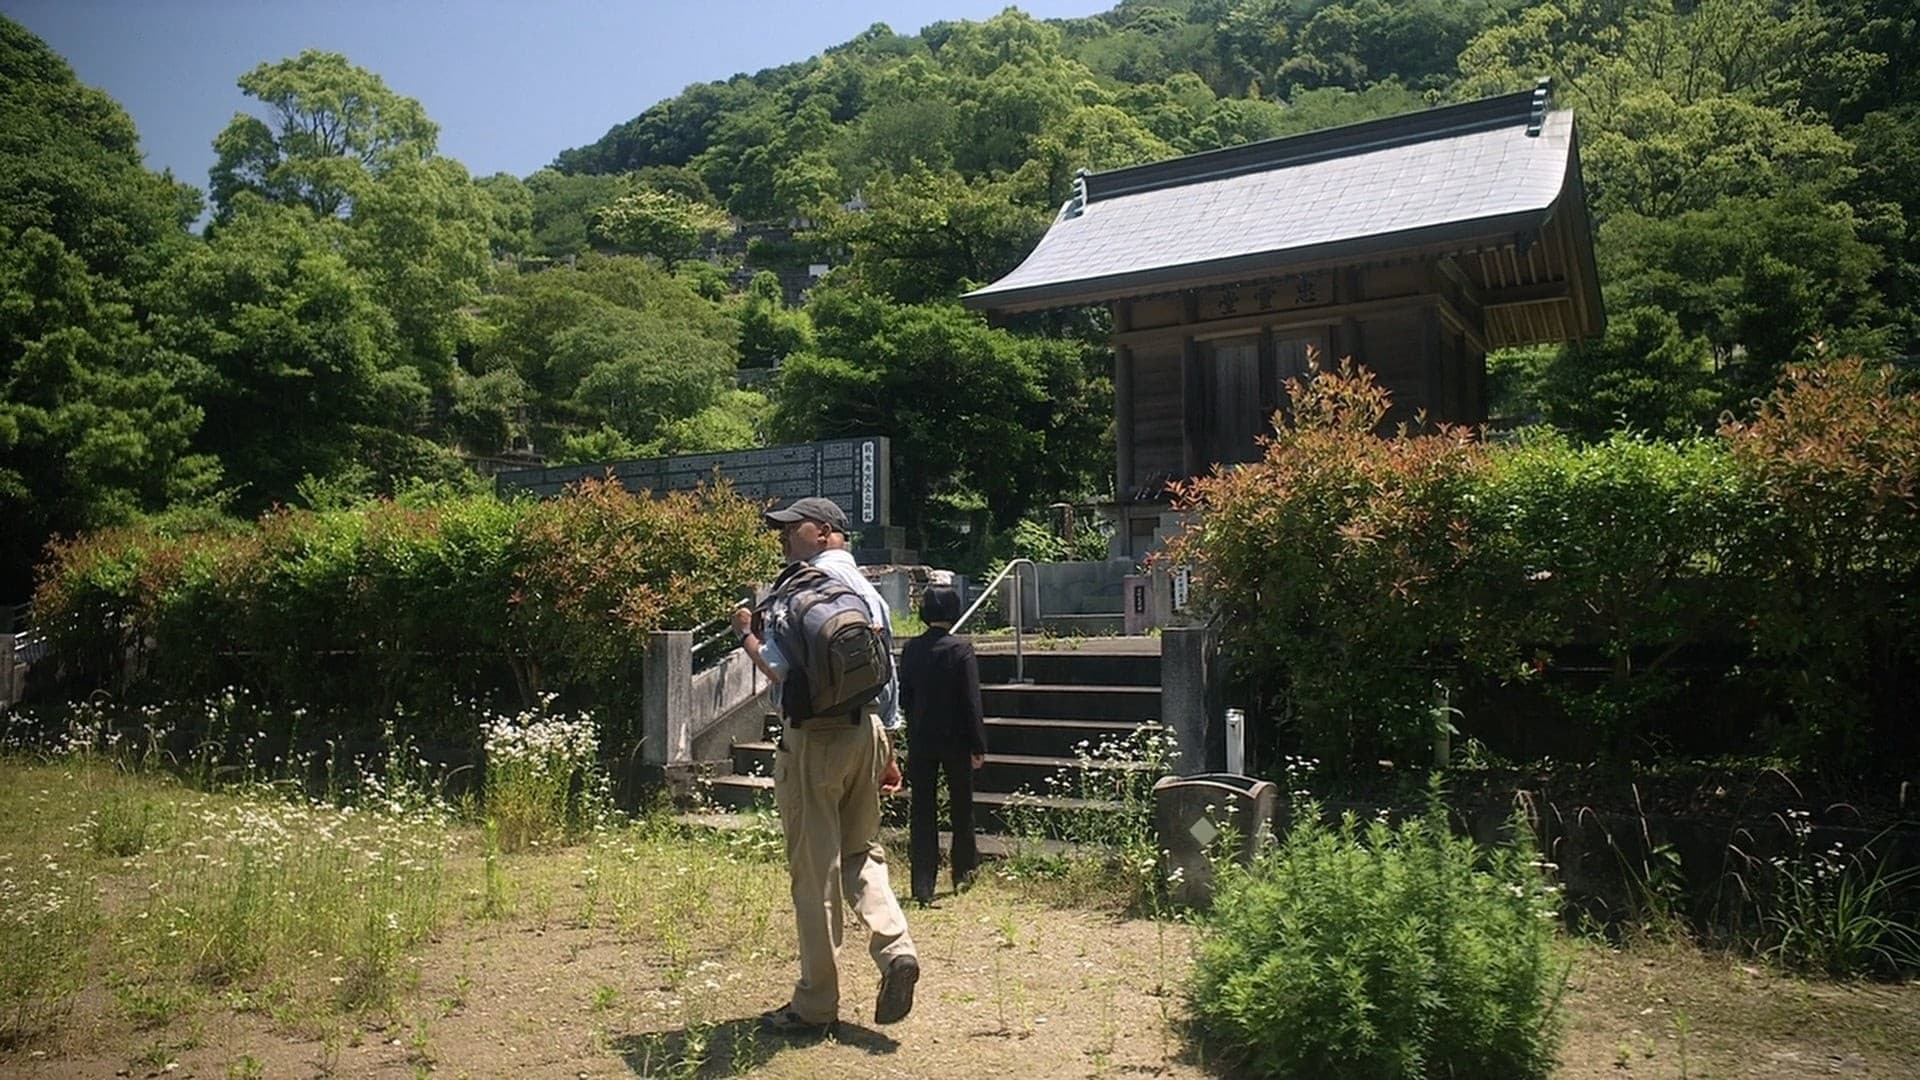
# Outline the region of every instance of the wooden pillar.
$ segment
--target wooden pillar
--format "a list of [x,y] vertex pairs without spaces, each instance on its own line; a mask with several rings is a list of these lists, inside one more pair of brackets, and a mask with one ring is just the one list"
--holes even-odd
[[1257,430],[1260,435],[1269,435],[1274,414],[1280,407],[1282,394],[1280,373],[1274,333],[1270,326],[1260,331],[1258,361],[1260,425]]
[[[1116,456],[1114,497],[1117,502],[1128,502],[1136,485],[1134,465],[1134,366],[1133,351],[1130,346],[1116,345],[1114,349],[1115,439]],[[1114,305],[1114,327],[1116,334],[1132,330],[1132,302],[1122,301]]]
[[1134,361],[1132,347],[1118,345],[1114,350],[1115,438],[1116,460],[1114,498],[1118,501],[1129,501],[1136,485],[1134,463],[1134,394],[1133,375]]
[[[1201,474],[1205,468],[1203,458],[1205,442],[1206,384],[1200,357],[1200,344],[1190,333],[1182,342],[1181,370],[1182,382],[1182,471],[1189,478]],[[1183,297],[1182,323],[1190,326],[1199,322],[1198,293],[1189,290]]]
[[1447,400],[1450,388],[1445,366],[1442,327],[1437,303],[1429,302],[1424,306],[1421,317],[1422,335],[1422,349],[1426,382],[1426,401],[1427,419],[1430,426],[1452,421],[1453,410]]

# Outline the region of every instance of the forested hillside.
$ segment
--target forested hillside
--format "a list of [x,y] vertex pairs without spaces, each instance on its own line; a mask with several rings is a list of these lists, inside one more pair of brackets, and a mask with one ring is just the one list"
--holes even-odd
[[330,506],[422,485],[473,485],[468,459],[530,449],[552,461],[581,461],[874,431],[894,437],[897,506],[924,549],[973,560],[1034,506],[1105,495],[1110,394],[1100,313],[1059,313],[996,329],[954,303],[960,292],[1012,268],[1043,231],[1080,168],[1102,169],[1553,82],[1556,103],[1577,110],[1610,326],[1604,341],[1492,358],[1505,419],[1545,421],[1587,438],[1621,427],[1682,436],[1744,407],[1790,359],[1845,353],[1892,361],[1920,353],[1920,30],[1901,0],[1622,2],[1170,0],[1068,21],[1037,21],[1013,9],[984,23],[938,23],[907,36],[880,25],[814,59],[688,88],[530,176],[475,177],[437,150],[437,127],[424,109],[342,55],[308,52],[237,74],[252,107],[210,137],[220,157],[203,190],[145,168],[129,117],[17,24],[0,19],[0,601],[25,597],[30,566],[47,537],[163,512],[175,528],[206,527],[278,504]]

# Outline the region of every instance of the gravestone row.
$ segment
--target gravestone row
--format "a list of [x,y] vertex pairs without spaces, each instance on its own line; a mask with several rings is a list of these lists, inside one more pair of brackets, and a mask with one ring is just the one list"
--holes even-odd
[[569,486],[590,478],[614,477],[629,491],[671,492],[689,490],[720,477],[728,480],[741,495],[780,506],[807,495],[831,498],[844,509],[857,536],[856,553],[863,563],[911,563],[915,553],[903,550],[902,531],[890,523],[890,440],[884,435],[778,446],[761,449],[601,462],[569,466],[508,471],[495,476],[497,488],[503,498],[522,491],[543,499],[558,496]]

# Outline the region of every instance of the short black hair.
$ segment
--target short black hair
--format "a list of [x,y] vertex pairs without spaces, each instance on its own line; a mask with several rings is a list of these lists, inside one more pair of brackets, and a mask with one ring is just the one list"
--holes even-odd
[[959,593],[952,587],[944,585],[929,585],[921,594],[920,612],[922,620],[928,624],[943,623],[950,626],[959,620],[962,611]]

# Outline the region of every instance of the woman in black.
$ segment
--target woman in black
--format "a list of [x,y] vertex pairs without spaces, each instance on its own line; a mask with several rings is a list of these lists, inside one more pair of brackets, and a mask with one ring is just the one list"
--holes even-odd
[[986,745],[976,657],[970,642],[948,633],[961,614],[959,595],[949,586],[928,586],[921,598],[921,615],[928,629],[905,645],[899,667],[901,703],[906,718],[911,816],[910,854],[913,898],[924,904],[933,901],[937,877],[938,844],[937,785],[941,771],[945,772],[953,821],[952,872],[956,892],[970,880],[978,863],[973,824],[973,772],[984,764]]

